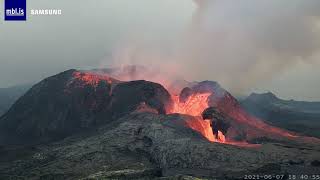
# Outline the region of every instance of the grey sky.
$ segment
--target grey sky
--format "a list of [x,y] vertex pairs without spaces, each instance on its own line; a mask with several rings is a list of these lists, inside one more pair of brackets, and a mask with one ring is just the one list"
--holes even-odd
[[[106,59],[117,45],[126,38],[143,30],[151,32],[155,31],[156,36],[169,32],[168,29],[178,30],[184,27],[184,24],[190,19],[193,5],[191,1],[188,3],[184,0],[179,0],[175,2],[168,0],[138,0],[134,2],[126,0],[94,0],[90,1],[68,0],[27,0],[28,9],[47,8],[57,8],[62,9],[64,15],[51,17],[45,16],[28,16],[27,22],[6,22],[0,19],[0,87],[8,86],[40,79],[66,69],[72,68],[95,67],[99,65],[102,60]],[[3,3],[1,3],[1,9],[3,9]]]
[[[265,4],[247,0],[241,0],[237,3],[222,3],[223,0],[212,0],[203,11],[202,21],[208,21],[211,26],[219,26],[218,30],[222,30],[229,33],[231,37],[241,43],[226,42],[217,55],[212,55],[210,48],[214,48],[217,44],[205,41],[203,39],[215,40],[220,34],[210,32],[204,36],[195,36],[192,27],[199,10],[191,0],[92,0],[88,1],[80,0],[27,0],[28,9],[47,8],[55,8],[62,9],[63,16],[32,16],[28,14],[28,20],[24,22],[6,22],[0,19],[0,88],[18,84],[36,81],[64,70],[72,68],[88,68],[105,67],[112,64],[136,63],[150,65],[165,64],[169,66],[173,66],[189,79],[195,80],[206,79],[218,81],[232,92],[236,93],[248,93],[252,91],[273,91],[282,98],[305,100],[320,100],[320,65],[318,53],[318,39],[313,34],[309,37],[311,31],[319,34],[320,23],[317,25],[300,28],[306,15],[304,11],[308,11],[308,16],[318,19],[319,5],[313,1],[293,1],[299,5],[292,5],[293,0],[283,0],[286,3],[268,5],[266,12],[261,12]],[[271,64],[245,60],[244,56],[249,58],[256,57],[255,48],[249,48],[241,49],[235,53],[230,50],[230,43],[235,48],[247,46],[257,46],[261,49],[267,49],[269,57],[271,47],[276,54]],[[281,24],[280,17],[291,16],[297,20],[298,28]],[[238,34],[238,29],[253,32],[253,38],[248,41]],[[278,65],[279,57],[290,60],[298,55],[300,59],[292,63],[288,61],[282,61]],[[280,36],[276,31],[282,28],[288,33],[288,38]],[[287,42],[292,37],[291,33],[300,33],[297,38]],[[274,11],[274,17],[270,19],[268,11]],[[224,61],[229,63],[221,63],[222,59],[230,59],[238,59],[234,60]],[[279,39],[276,47],[272,38]],[[0,11],[2,17],[3,4],[1,0]],[[247,67],[255,70],[244,73]],[[245,17],[258,15],[256,19]],[[285,21],[294,19],[293,18],[281,18]],[[269,68],[272,64],[280,68]],[[267,28],[275,33],[265,32]],[[226,71],[240,71],[230,74]],[[255,24],[261,28],[251,28]],[[262,51],[264,58],[267,53]],[[267,46],[260,46],[261,42]],[[259,67],[252,67],[252,63]],[[242,24],[249,25],[243,28]],[[280,18],[279,22],[273,21]],[[202,29],[200,34],[205,34]],[[235,31],[228,29],[233,27]],[[251,19],[253,23],[247,22]],[[297,42],[302,43],[296,46]],[[187,50],[192,47],[192,51]],[[222,58],[220,62],[216,60]],[[284,4],[288,3],[288,7]]]

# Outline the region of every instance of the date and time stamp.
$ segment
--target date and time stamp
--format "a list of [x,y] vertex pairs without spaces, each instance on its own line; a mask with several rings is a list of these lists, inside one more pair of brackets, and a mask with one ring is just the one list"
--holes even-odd
[[243,179],[246,180],[320,180],[320,173],[318,174],[285,174],[287,175],[281,174],[252,174],[244,175]]

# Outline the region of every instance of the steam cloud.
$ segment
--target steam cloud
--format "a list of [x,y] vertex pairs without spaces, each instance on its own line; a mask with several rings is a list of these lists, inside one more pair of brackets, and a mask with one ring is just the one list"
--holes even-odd
[[236,1],[228,0],[195,0],[197,7],[193,17],[192,21],[184,34],[174,41],[157,43],[137,40],[131,41],[123,48],[115,54],[115,61],[122,64],[141,64],[154,67],[170,72],[172,76],[181,75],[190,80],[198,80],[203,79],[216,80],[226,87],[234,93],[243,93],[251,87],[272,79],[278,76],[287,69],[295,66],[297,62],[301,61],[307,63],[318,63],[320,44],[320,0],[258,0],[240,0]]

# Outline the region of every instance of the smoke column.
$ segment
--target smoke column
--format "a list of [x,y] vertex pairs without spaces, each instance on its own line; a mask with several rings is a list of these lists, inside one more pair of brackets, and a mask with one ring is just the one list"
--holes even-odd
[[234,93],[238,94],[246,92],[249,88],[260,85],[277,77],[290,68],[295,68],[297,62],[310,63],[319,63],[320,34],[320,1],[316,0],[310,0],[306,1],[300,0],[240,0],[236,1],[230,0],[194,0],[197,6],[189,25],[186,29],[184,34],[172,40],[158,42],[154,41],[149,42],[136,40],[126,44],[125,48],[120,48],[115,55],[115,62],[122,64],[137,64],[156,67],[157,69],[170,70],[170,72],[184,76],[188,80],[215,80]]
[[306,63],[314,63],[319,60],[315,57],[319,51],[320,43],[319,19],[320,11],[320,1],[315,0],[307,1],[294,0],[292,1],[264,0],[260,1],[250,0],[241,0],[237,1],[225,0],[196,0],[198,7],[193,20],[191,29],[186,38],[186,45],[180,53],[185,60],[193,67],[201,66],[200,73],[203,78],[210,77],[217,80],[231,89],[232,91],[239,92],[243,91],[250,87],[269,80],[279,75],[287,69],[295,66],[298,61],[302,61]]

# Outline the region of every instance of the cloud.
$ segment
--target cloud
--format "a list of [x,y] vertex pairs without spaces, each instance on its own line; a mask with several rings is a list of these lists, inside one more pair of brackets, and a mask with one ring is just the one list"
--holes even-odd
[[[181,56],[180,61],[190,65],[186,70],[199,74],[199,78],[211,77],[219,81],[227,86],[234,91],[238,92],[242,92],[257,84],[270,80],[274,78],[290,68],[294,68],[297,62],[302,61],[306,63],[314,63],[319,60],[313,56],[320,50],[320,28],[319,24],[320,8],[320,1],[316,0],[305,1],[297,0],[263,0],[259,1],[253,0],[241,0],[237,1],[225,0],[195,0],[198,6],[189,30],[185,37],[183,45],[177,53]],[[196,71],[194,67],[198,67]]]

